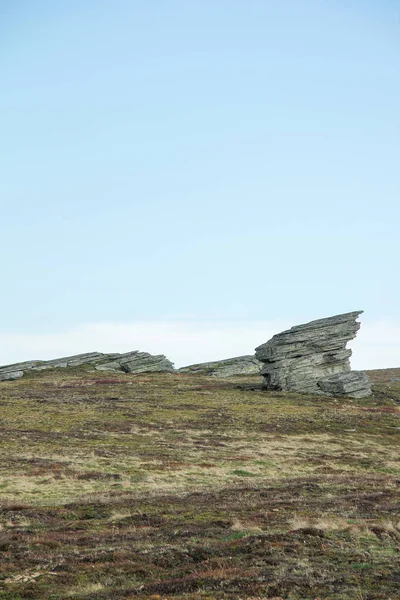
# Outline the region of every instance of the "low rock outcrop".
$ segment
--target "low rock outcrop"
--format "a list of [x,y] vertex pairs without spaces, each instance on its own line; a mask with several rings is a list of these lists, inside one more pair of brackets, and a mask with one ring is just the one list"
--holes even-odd
[[151,372],[169,372],[174,371],[173,363],[167,359],[164,355],[152,355],[145,352],[135,351],[123,354],[114,353],[110,354],[105,354],[96,352],[76,355],[47,361],[29,361],[0,367],[0,380],[12,380],[20,378],[27,372],[47,369],[75,367],[86,365],[95,370],[132,373]]
[[357,319],[363,311],[356,311],[314,321],[294,327],[275,336],[266,343],[256,348],[256,358],[263,363],[262,373],[267,389],[282,390],[336,396],[365,397],[371,394],[370,381],[364,372],[351,371],[349,359],[352,352],[346,348],[347,343],[355,337],[360,325]]
[[180,368],[177,372],[184,373],[189,373],[206,375],[224,378],[236,375],[248,375],[259,374],[261,370],[262,364],[254,355],[247,355],[218,361],[195,364]]
[[319,388],[325,393],[331,396],[346,396],[356,398],[363,398],[371,394],[371,385],[370,380],[366,373],[358,371],[351,371],[349,372],[337,374],[326,378],[318,382]]
[[144,352],[134,351],[129,353],[117,355],[108,355],[111,359],[111,360],[97,364],[95,369],[106,371],[120,371],[128,373],[155,372],[170,372],[174,371],[173,363],[167,359],[164,355],[152,355]]

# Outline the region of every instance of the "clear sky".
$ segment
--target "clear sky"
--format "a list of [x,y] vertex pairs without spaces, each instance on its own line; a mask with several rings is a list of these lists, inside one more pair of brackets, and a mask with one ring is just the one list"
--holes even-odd
[[163,352],[180,364],[247,353],[281,327],[362,308],[366,339],[360,342],[358,368],[400,366],[400,6],[396,0],[158,0],[4,0],[0,2],[0,179],[1,229],[0,362],[50,357],[70,351],[134,349]]

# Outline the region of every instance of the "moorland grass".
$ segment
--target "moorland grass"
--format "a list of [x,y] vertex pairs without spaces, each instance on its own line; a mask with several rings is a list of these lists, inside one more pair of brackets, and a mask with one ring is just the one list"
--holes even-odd
[[61,369],[31,374],[19,380],[0,383],[1,436],[0,463],[0,598],[10,600],[23,598],[100,600],[105,598],[210,599],[235,598],[394,600],[400,598],[400,475],[399,452],[400,430],[400,370],[373,371],[374,395],[366,400],[338,399],[263,391],[259,377],[239,377],[220,380],[191,374],[101,375],[86,370]]

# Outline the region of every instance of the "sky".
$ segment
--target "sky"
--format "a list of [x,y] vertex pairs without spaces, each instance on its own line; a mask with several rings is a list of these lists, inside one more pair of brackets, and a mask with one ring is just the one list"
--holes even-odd
[[155,0],[147,3],[134,0],[1,0],[0,5],[0,218],[1,229],[0,364],[83,352],[139,350],[166,354],[178,366],[248,353],[284,328],[318,318],[363,309],[361,330],[353,346],[353,368],[400,367],[400,166],[400,6],[396,0],[217,0]]

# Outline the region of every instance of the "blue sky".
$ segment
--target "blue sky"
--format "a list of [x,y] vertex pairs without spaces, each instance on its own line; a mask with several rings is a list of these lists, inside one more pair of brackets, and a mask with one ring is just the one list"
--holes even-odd
[[[249,0],[169,0],[149,2],[130,0],[6,1],[0,2],[0,176],[2,281],[0,335],[0,362],[37,357],[49,358],[66,350],[131,349],[151,350],[161,342],[182,362],[249,352],[280,327],[352,310],[364,309],[363,323],[376,334],[364,366],[400,366],[399,328],[400,106],[400,9],[397,1]],[[154,334],[158,326],[169,331],[167,338]],[[75,331],[87,332],[69,345]]]

